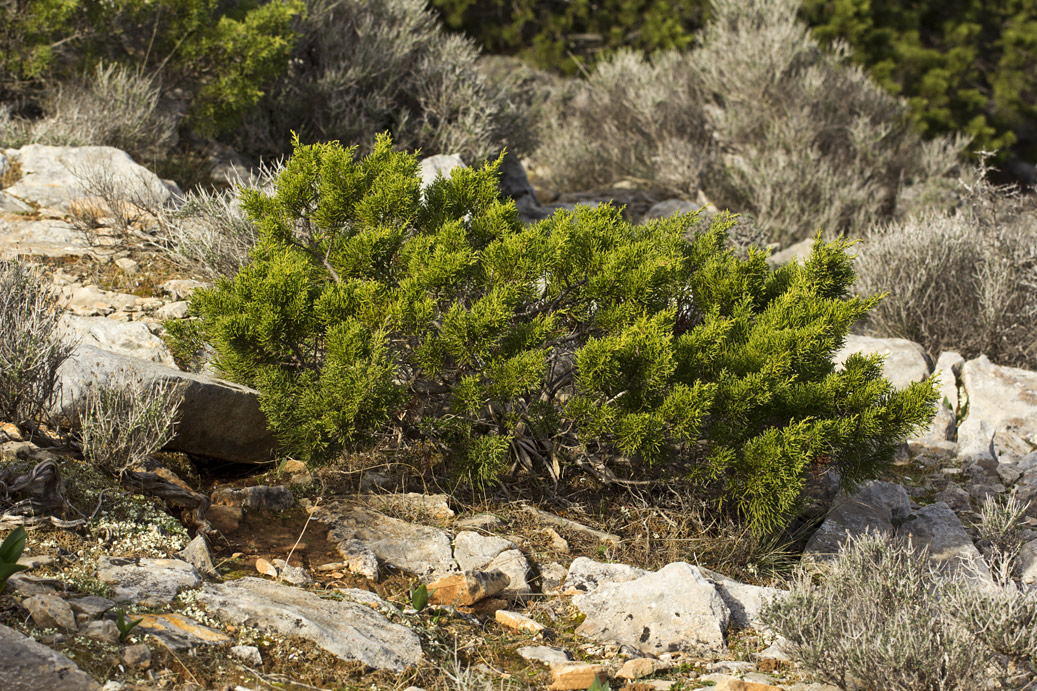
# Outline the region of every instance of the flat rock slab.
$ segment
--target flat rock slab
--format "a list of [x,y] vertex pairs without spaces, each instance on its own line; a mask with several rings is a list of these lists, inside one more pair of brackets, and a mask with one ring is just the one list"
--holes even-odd
[[94,254],[94,248],[89,245],[84,234],[65,222],[54,219],[32,220],[20,218],[0,218],[0,257],[11,257],[22,255],[45,257],[84,256]]
[[803,552],[815,558],[831,558],[839,554],[848,537],[855,537],[870,532],[887,535],[895,534],[896,526],[906,521],[910,513],[910,501],[905,489],[901,485],[880,481],[873,481],[859,487],[853,494],[840,493],[831,511],[819,529],[812,535]]
[[374,669],[401,672],[418,663],[423,658],[419,636],[408,628],[391,622],[368,606],[347,601],[326,600],[304,590],[256,578],[247,577],[221,584],[207,584],[197,593],[197,600],[221,619],[233,623],[305,638],[344,660],[357,660]]
[[163,614],[159,615],[143,614],[131,616],[133,620],[140,619],[140,624],[134,629],[134,633],[138,632],[152,635],[175,652],[185,651],[200,647],[231,645],[233,639],[221,632],[203,625],[187,617],[177,614]]
[[910,537],[912,546],[920,550],[926,550],[930,559],[937,568],[938,572],[949,577],[959,576],[993,587],[994,583],[988,568],[980,553],[965,530],[955,512],[943,501],[918,508],[898,530],[898,536]]
[[833,363],[842,366],[851,354],[858,353],[869,355],[877,354],[885,356],[883,363],[883,375],[898,389],[906,388],[911,383],[924,380],[930,375],[931,369],[925,351],[922,346],[910,340],[899,338],[877,338],[848,334],[846,344],[833,355]]
[[205,375],[185,372],[156,363],[108,352],[88,345],[81,345],[71,357],[63,363],[58,372],[61,395],[60,400],[51,412],[61,417],[71,417],[83,404],[90,388],[102,383],[117,383],[135,376],[146,383],[173,382],[183,387],[184,399],[176,436],[166,447],[172,450],[241,463],[265,462],[272,457],[276,442],[266,426],[266,419],[259,407],[258,391]]
[[992,364],[986,356],[981,356],[965,363],[962,369],[962,382],[968,397],[968,420],[980,420],[993,430],[993,444],[998,455],[1007,454],[1020,458],[1037,448],[1037,372]]
[[516,545],[510,541],[496,536],[489,536],[466,530],[458,533],[455,537],[453,543],[453,556],[459,567],[463,570],[477,570],[483,568],[506,550],[516,549]]
[[112,585],[116,600],[137,602],[149,606],[156,606],[169,603],[183,589],[196,587],[202,580],[194,566],[182,560],[141,558],[137,559],[103,557],[98,561],[97,574],[99,580]]
[[564,592],[570,594],[587,593],[592,592],[603,584],[628,582],[642,577],[648,572],[637,567],[615,563],[604,563],[596,562],[586,557],[578,557],[571,563],[564,581],[561,587]]
[[62,318],[60,326],[63,339],[75,343],[93,346],[102,350],[161,364],[173,368],[177,368],[173,356],[163,340],[154,334],[144,322],[124,322],[102,317],[80,317],[66,314]]
[[67,213],[73,200],[90,195],[91,182],[107,181],[122,191],[123,200],[145,206],[160,207],[172,201],[179,190],[165,183],[152,172],[136,163],[127,153],[115,148],[94,146],[78,147],[49,146],[33,144],[14,150],[7,150],[7,156],[21,164],[22,177],[4,192],[23,201]]
[[647,654],[656,655],[668,652],[703,654],[722,652],[725,648],[724,634],[730,619],[730,611],[714,587],[698,568],[683,562],[674,562],[657,571],[623,583],[605,583],[589,594],[575,596],[572,603],[587,616],[576,632],[596,640],[631,646]]
[[65,656],[35,641],[12,629],[0,624],[0,687],[6,691],[39,691],[43,689],[52,689],[64,691],[99,691],[101,686]]
[[346,501],[339,501],[314,509],[313,517],[329,526],[328,539],[335,544],[357,540],[365,544],[381,562],[426,580],[443,577],[458,572],[459,568],[453,557],[450,535],[440,529],[411,523],[397,519]]

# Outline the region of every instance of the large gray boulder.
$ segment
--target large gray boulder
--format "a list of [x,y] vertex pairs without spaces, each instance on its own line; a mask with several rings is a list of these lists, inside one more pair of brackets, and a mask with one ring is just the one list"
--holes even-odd
[[910,501],[905,489],[899,485],[882,481],[872,481],[860,487],[852,494],[840,493],[827,517],[818,530],[812,535],[803,552],[813,558],[831,558],[838,555],[849,538],[860,536],[867,532],[892,536],[900,525],[910,517]]
[[7,691],[40,691],[44,689],[67,691],[99,691],[100,685],[65,656],[0,623],[0,689]]
[[992,364],[986,356],[981,356],[965,363],[962,369],[962,381],[968,397],[968,420],[982,421],[992,429],[994,434],[993,440],[996,453],[1022,457],[1037,447],[1037,372]]
[[259,407],[258,392],[249,388],[204,375],[185,372],[156,363],[105,351],[89,345],[81,345],[58,371],[60,397],[52,412],[61,417],[73,417],[82,407],[91,388],[102,383],[117,384],[130,378],[137,378],[146,383],[161,382],[174,382],[182,386],[184,398],[176,436],[168,445],[169,449],[241,463],[266,462],[272,457],[275,441],[266,426],[266,419]]
[[837,365],[843,365],[850,355],[857,353],[868,355],[878,354],[884,356],[883,367],[884,376],[899,390],[912,383],[924,380],[930,375],[931,369],[927,356],[921,345],[903,338],[876,338],[849,334],[845,344],[832,358]]
[[342,545],[343,551],[349,551],[354,541],[358,541],[370,549],[380,561],[425,580],[435,579],[459,572],[458,563],[454,560],[450,535],[441,529],[406,522],[346,501],[337,501],[324,506],[318,506],[312,511],[313,518],[329,526],[328,540],[336,545]]
[[359,661],[374,669],[401,672],[417,664],[423,658],[419,636],[406,627],[391,622],[369,606],[353,602],[325,599],[301,589],[251,577],[247,577],[220,584],[206,584],[196,595],[198,601],[222,620],[236,625],[275,631],[281,634],[305,638],[342,659]]
[[644,653],[654,655],[670,652],[682,652],[692,654],[707,654],[724,651],[724,634],[730,619],[730,611],[714,587],[698,568],[683,562],[674,562],[657,571],[623,583],[606,583],[587,594],[575,596],[572,603],[587,616],[576,632],[596,640],[630,646]]
[[23,201],[67,213],[73,200],[87,196],[96,196],[101,185],[114,190],[122,200],[148,208],[163,207],[181,193],[175,186],[167,184],[152,172],[136,163],[126,152],[110,147],[65,147],[34,144],[6,152],[20,163],[23,176],[5,192]]

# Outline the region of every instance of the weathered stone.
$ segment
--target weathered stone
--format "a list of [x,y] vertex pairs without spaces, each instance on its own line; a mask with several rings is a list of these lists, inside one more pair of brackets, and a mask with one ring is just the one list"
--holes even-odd
[[114,185],[124,200],[145,208],[158,208],[172,202],[179,189],[172,189],[152,172],[134,162],[128,154],[115,148],[94,146],[78,147],[49,146],[32,144],[8,153],[21,164],[22,177],[5,191],[24,201],[37,204],[42,207],[68,212],[70,201],[88,195],[91,184],[103,181]]
[[585,663],[562,663],[551,665],[552,683],[549,688],[556,691],[586,690],[597,681],[603,685],[607,680],[607,675],[601,665]]
[[752,627],[761,628],[760,612],[766,603],[776,598],[784,597],[788,592],[775,588],[742,583],[721,574],[700,568],[700,570],[713,584],[730,611],[732,625],[738,628]]
[[912,546],[919,550],[925,549],[934,565],[945,575],[975,578],[987,585],[994,585],[989,570],[981,555],[966,532],[957,516],[949,506],[942,501],[918,508],[898,530],[898,535],[902,537],[910,537]]
[[848,357],[856,352],[865,355],[877,354],[885,356],[883,363],[883,375],[898,389],[905,388],[912,383],[927,379],[930,373],[929,362],[924,349],[918,344],[903,338],[877,338],[848,334],[845,345],[833,355],[833,362],[840,366],[844,364]]
[[258,647],[247,645],[237,645],[230,648],[230,653],[242,661],[255,666],[261,666],[263,661],[261,653]]
[[450,536],[440,529],[410,523],[346,502],[334,502],[328,505],[314,509],[313,514],[314,518],[330,526],[328,537],[333,544],[341,544],[353,539],[361,541],[383,562],[424,579],[436,578],[458,572],[458,567],[453,558]]
[[189,313],[189,303],[186,301],[176,301],[164,305],[155,310],[154,317],[161,321],[166,321],[172,319],[186,319]]
[[724,649],[724,634],[730,619],[730,611],[714,587],[702,574],[698,568],[682,562],[674,562],[655,572],[630,581],[601,584],[592,592],[574,597],[573,604],[587,616],[576,632],[597,640],[632,646],[646,654],[657,655],[664,652],[713,653]]
[[185,651],[200,647],[229,645],[233,640],[224,633],[208,627],[180,614],[143,614],[132,617],[141,620],[139,625],[134,629],[134,633],[148,634],[159,640],[173,652]]
[[958,427],[957,450],[958,461],[963,467],[981,461],[987,461],[992,468],[996,468],[997,453],[994,443],[995,430],[985,421],[976,416],[971,415]]
[[[81,256],[94,254],[94,248],[88,243],[85,235],[67,223],[54,219],[44,219],[38,220],[22,219],[10,222],[0,219],[0,258],[11,258],[23,255],[51,257]],[[30,207],[8,195],[0,193],[0,211],[32,211]]]
[[438,579],[427,585],[432,604],[449,605],[463,605],[468,606],[495,595],[503,590],[509,583],[508,577],[498,570],[484,571],[473,571],[467,570],[461,573],[452,574]]
[[643,220],[651,220],[669,218],[681,214],[694,212],[702,208],[699,204],[693,202],[680,199],[669,199],[655,204],[645,213]]
[[1022,457],[1037,447],[1037,372],[992,364],[986,356],[981,356],[965,363],[962,370],[962,381],[968,396],[968,420],[981,420],[993,431],[993,442],[997,455],[1006,454]]
[[513,200],[520,215],[527,223],[545,218],[551,213],[540,204],[534,188],[529,180],[521,160],[516,156],[508,154],[504,158],[501,165],[498,183],[502,197],[509,198]]
[[24,599],[22,604],[29,612],[36,625],[41,628],[50,628],[62,630],[68,632],[76,630],[77,626],[74,614],[69,604],[61,598],[55,595],[38,595]]
[[226,487],[215,490],[212,494],[212,503],[233,506],[239,506],[245,509],[261,511],[282,511],[292,507],[296,504],[295,496],[287,486],[270,486],[260,485],[241,488]]
[[619,679],[634,680],[642,678],[670,668],[671,664],[658,658],[634,658],[626,661],[616,675]]
[[544,631],[546,627],[538,622],[526,616],[516,612],[501,609],[495,612],[494,617],[496,622],[512,630],[533,633],[540,633]]
[[242,463],[267,461],[271,456],[276,443],[266,426],[266,419],[259,407],[258,391],[203,375],[184,372],[155,363],[107,352],[88,345],[81,345],[72,357],[65,361],[57,373],[61,394],[59,403],[52,412],[62,417],[73,417],[74,411],[81,408],[89,391],[98,384],[123,382],[128,376],[138,378],[146,383],[172,382],[181,386],[184,397],[175,438],[168,444],[169,449]]
[[449,179],[454,169],[467,167],[459,154],[437,154],[420,160],[419,167],[420,184],[423,191],[440,176]]
[[100,616],[115,606],[115,602],[109,599],[98,596],[87,596],[67,601],[75,612],[85,614],[92,618]]
[[956,512],[962,512],[971,510],[971,499],[969,493],[956,483],[950,482],[943,490],[936,495],[935,500],[946,503],[950,508]]
[[774,253],[768,257],[768,263],[772,266],[780,266],[794,261],[802,263],[811,255],[814,242],[814,238],[807,238],[782,249]]
[[529,581],[529,565],[525,556],[520,550],[513,549],[502,552],[483,568],[487,571],[498,571],[504,574],[508,579],[508,583],[500,593],[500,596],[510,601],[519,600],[529,595],[532,591]]
[[833,557],[839,553],[849,536],[856,537],[867,532],[892,535],[900,524],[907,519],[910,513],[910,502],[907,494],[902,486],[882,481],[872,481],[862,486],[852,495],[840,494],[827,518],[819,529],[812,535],[805,548],[805,554],[817,558]]
[[243,510],[239,507],[219,505],[212,505],[206,511],[205,518],[211,525],[213,529],[223,534],[230,534],[235,532],[240,528],[240,524],[243,518]]
[[624,564],[596,562],[586,557],[578,557],[571,563],[562,587],[564,593],[587,593],[592,592],[602,584],[611,583],[620,583],[634,580],[644,576],[647,572],[642,569]]
[[783,691],[782,687],[763,683],[749,681],[728,676],[718,680],[712,691]]
[[562,664],[572,661],[568,652],[562,649],[554,648],[547,646],[527,646],[518,648],[516,651],[523,659],[542,663],[546,665]]
[[161,284],[160,288],[165,294],[169,295],[175,299],[181,300],[189,297],[195,290],[208,286],[203,282],[191,279],[171,279]]
[[458,528],[471,531],[480,530],[487,530],[498,527],[502,524],[501,519],[493,514],[485,513],[480,513],[456,521],[454,525]]
[[123,662],[132,669],[146,670],[151,666],[151,652],[147,645],[141,644],[127,646],[123,651],[122,656]]
[[156,606],[169,603],[182,589],[195,587],[202,581],[195,567],[183,560],[142,558],[136,559],[101,557],[97,567],[97,576],[101,581],[112,585],[116,600],[137,602],[149,606]]
[[618,536],[591,528],[576,521],[558,516],[529,505],[523,505],[522,508],[540,521],[589,536],[601,542],[605,542],[616,545],[620,544],[621,540]]
[[538,564],[537,569],[540,575],[540,588],[542,593],[552,593],[560,588],[567,577],[568,571],[566,568],[557,562],[551,562],[544,564]]
[[111,644],[117,643],[120,638],[120,631],[114,621],[105,619],[88,621],[81,629],[81,634],[88,638]]
[[405,627],[393,624],[369,607],[352,602],[327,600],[303,590],[256,578],[247,577],[223,584],[206,584],[197,594],[198,601],[225,621],[305,638],[344,660],[357,660],[372,668],[400,672],[418,663],[422,656],[420,640],[414,632]]
[[299,586],[305,586],[313,583],[314,579],[304,568],[288,564],[284,559],[273,559],[273,565],[276,569],[278,579],[289,584]]
[[515,544],[500,537],[483,535],[472,531],[461,531],[455,537],[453,543],[453,556],[459,567],[463,570],[475,570],[483,568],[504,551],[516,548]]
[[105,351],[162,364],[172,368],[176,367],[173,357],[163,340],[153,333],[144,322],[122,322],[100,317],[79,317],[71,315],[64,315],[61,322],[61,334],[64,339],[80,344],[93,346]]
[[1024,544],[1020,550],[1016,560],[1015,569],[1015,575],[1023,584],[1032,584],[1037,583],[1037,538]]
[[65,656],[0,623],[0,687],[6,691],[39,691],[43,689],[53,689],[63,691],[99,691],[100,686]]
[[378,560],[375,554],[365,543],[355,539],[348,539],[336,542],[336,548],[343,559],[342,565],[346,570],[374,581],[378,581],[379,569]]
[[208,545],[204,536],[199,533],[178,555],[179,557],[196,568],[199,573],[206,575],[216,575],[216,570],[212,562],[211,556]]
[[404,512],[411,513],[424,518],[439,519],[448,519],[454,517],[454,512],[449,506],[449,498],[444,494],[427,495],[419,493],[405,493],[401,494],[383,494],[361,495],[355,498],[357,502],[377,511]]

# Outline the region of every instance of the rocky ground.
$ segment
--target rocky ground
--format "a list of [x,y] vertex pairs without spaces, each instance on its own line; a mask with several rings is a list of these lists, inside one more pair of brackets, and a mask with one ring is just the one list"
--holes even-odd
[[[269,465],[273,442],[265,430],[253,390],[180,370],[163,339],[162,320],[184,317],[188,293],[202,283],[165,254],[144,204],[169,204],[178,191],[113,149],[32,147],[0,154],[0,256],[33,257],[44,263],[68,310],[62,328],[80,345],[61,370],[62,395],[52,413],[73,410],[93,383],[127,377],[183,383],[186,401],[177,439],[136,477],[140,495],[117,484],[86,463],[59,428],[31,439],[9,422],[0,426],[0,537],[26,521],[31,529],[22,562],[31,568],[12,577],[0,597],[0,689],[528,688],[587,689],[595,680],[633,689],[834,690],[805,677],[758,618],[764,600],[783,596],[783,578],[802,553],[815,560],[838,552],[849,535],[870,530],[909,536],[949,573],[967,574],[981,587],[993,583],[975,527],[983,499],[1011,492],[1032,505],[1014,578],[1019,588],[1032,588],[1037,571],[1037,374],[944,352],[934,364],[916,343],[852,336],[838,359],[857,351],[886,353],[886,375],[899,386],[937,373],[944,402],[929,433],[906,442],[890,477],[832,499],[823,521],[805,525],[798,544],[767,545],[699,519],[679,498],[655,502],[583,489],[562,499],[543,492],[529,500],[461,495],[445,487],[414,487],[415,479],[435,477],[408,458],[314,471],[293,460]],[[546,213],[519,168],[508,183],[527,218]],[[56,493],[64,503],[58,519],[11,509]],[[639,213],[670,214],[690,203],[644,199]],[[110,173],[108,187],[83,184],[96,168]],[[112,184],[132,203],[113,203]],[[455,164],[441,159],[425,165],[428,171]],[[420,585],[432,595],[422,607]]]

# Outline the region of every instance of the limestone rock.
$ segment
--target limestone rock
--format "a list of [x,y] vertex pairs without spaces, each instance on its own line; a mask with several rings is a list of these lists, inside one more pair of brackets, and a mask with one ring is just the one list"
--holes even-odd
[[94,146],[78,147],[49,146],[33,144],[7,152],[22,165],[22,177],[5,191],[21,200],[66,213],[72,200],[90,195],[91,181],[112,182],[125,201],[147,208],[157,208],[172,203],[179,190],[172,188],[150,171],[134,162],[128,154],[115,148]]
[[458,528],[471,531],[480,530],[487,530],[499,527],[502,523],[501,519],[493,514],[485,513],[479,513],[456,521],[454,525]]
[[92,618],[100,616],[115,606],[115,602],[109,599],[98,596],[87,596],[67,601],[75,612],[87,615]]
[[545,646],[527,646],[518,648],[516,652],[524,659],[532,661],[540,662],[547,665],[562,664],[572,661],[568,652],[562,649]]
[[182,300],[188,298],[196,290],[207,286],[207,284],[193,279],[171,279],[161,284],[160,289],[166,294],[178,300]]
[[[22,219],[10,222],[0,219],[0,256],[9,257],[24,255],[51,257],[81,256],[94,254],[94,248],[88,243],[85,235],[66,222],[54,219],[42,219],[38,220]],[[0,194],[0,211],[31,211],[31,207],[19,202],[9,195]],[[15,202],[23,208],[11,208],[16,206]]]
[[208,545],[204,536],[199,533],[178,555],[179,557],[196,568],[200,574],[211,575],[216,575],[216,570],[212,562],[211,556]]
[[508,579],[508,583],[499,595],[509,601],[519,600],[533,592],[529,582],[529,564],[524,554],[519,549],[511,549],[503,552],[496,557],[483,568],[487,571],[498,571],[504,574]]
[[393,624],[369,607],[354,602],[327,600],[303,590],[256,578],[247,577],[220,584],[206,584],[197,595],[198,601],[224,621],[305,638],[344,660],[357,660],[374,669],[401,672],[419,662],[422,656],[420,640],[414,632],[403,626]]
[[221,632],[203,625],[189,618],[179,614],[143,614],[132,617],[142,621],[133,631],[153,636],[174,652],[187,651],[198,647],[221,646],[229,645],[233,639]]
[[522,631],[536,634],[544,631],[546,627],[527,616],[508,610],[497,610],[495,613],[495,621],[508,628],[517,631]]
[[601,665],[585,663],[562,663],[551,665],[552,683],[549,688],[555,691],[580,690],[588,689],[596,681],[603,684],[607,681],[607,675]]
[[858,353],[869,355],[875,354],[884,355],[883,370],[884,376],[898,389],[906,388],[911,383],[925,380],[930,374],[929,361],[922,346],[906,339],[896,338],[876,338],[849,334],[845,346],[834,354],[833,362],[841,366],[851,354]]
[[263,661],[260,650],[256,646],[242,645],[237,645],[230,648],[231,654],[243,661],[254,666],[261,666]]
[[220,488],[212,493],[212,503],[233,506],[239,506],[245,509],[261,511],[282,511],[292,507],[296,504],[295,496],[287,486],[270,486],[261,485],[241,488]]
[[104,351],[88,345],[82,345],[58,370],[61,399],[52,411],[60,417],[70,417],[82,406],[89,389],[103,382],[117,383],[132,375],[146,382],[177,382],[185,394],[176,436],[168,445],[169,449],[236,462],[249,463],[269,460],[276,443],[266,427],[266,419],[259,407],[257,391],[204,375],[184,372],[155,363]]
[[141,644],[129,646],[123,650],[122,657],[124,663],[132,669],[137,669],[141,670],[148,669],[151,665],[151,652],[147,645]]
[[623,564],[604,563],[596,562],[586,557],[579,557],[571,563],[562,588],[565,593],[587,593],[592,592],[602,584],[611,583],[620,583],[634,580],[644,576],[647,572],[639,568]]
[[935,501],[946,503],[954,512],[963,512],[971,510],[971,499],[969,493],[956,483],[950,482],[943,490],[936,495]]
[[60,325],[62,338],[79,344],[92,346],[108,352],[161,364],[171,368],[177,368],[174,359],[164,341],[153,333],[144,322],[122,322],[100,317],[79,317],[72,315],[64,315]]
[[814,242],[813,238],[807,238],[772,254],[768,259],[768,263],[773,266],[780,266],[795,261],[802,263],[811,255]]
[[655,204],[644,214],[643,221],[668,218],[681,214],[693,212],[703,208],[698,204],[693,202],[680,199],[669,199]]
[[992,468],[996,468],[997,453],[994,443],[994,437],[996,430],[984,420],[970,414],[968,418],[958,427],[957,456],[959,463],[963,466],[982,461],[989,463]]
[[501,592],[509,583],[509,578],[499,570],[476,571],[466,571],[442,577],[427,585],[430,596],[430,603],[442,605],[471,605]]
[[896,527],[906,520],[910,513],[910,502],[907,494],[902,486],[882,481],[873,481],[859,487],[851,496],[841,492],[831,511],[819,529],[812,535],[805,548],[805,555],[823,558],[833,557],[840,552],[848,536],[856,537],[868,531],[888,535],[894,534]]
[[962,370],[962,381],[968,396],[968,420],[978,420],[987,424],[994,434],[993,442],[997,455],[1006,454],[1022,457],[1037,447],[1037,372],[992,364],[986,356],[981,356],[965,363]]
[[169,603],[183,588],[192,588],[201,583],[201,579],[195,567],[188,563],[177,559],[162,559],[142,558],[136,559],[101,557],[97,567],[97,576],[101,581],[112,585],[117,600],[138,602],[148,606],[156,606]]
[[633,658],[625,662],[616,675],[619,679],[634,680],[642,678],[670,668],[670,664],[665,661],[653,658]]
[[29,612],[35,624],[41,628],[53,628],[68,632],[75,631],[77,627],[75,617],[71,607],[66,601],[55,595],[37,595],[24,599],[22,604]]
[[449,179],[452,171],[456,168],[463,168],[467,167],[459,154],[438,154],[422,159],[419,164],[419,172],[422,191],[434,182],[437,177],[441,175],[443,177]]
[[783,691],[782,687],[768,684],[739,679],[735,677],[726,676],[718,681],[712,691]]
[[1017,557],[1015,568],[1015,575],[1023,584],[1032,584],[1037,583],[1037,539],[1033,539],[1023,545]]
[[378,559],[375,554],[365,543],[355,539],[348,539],[336,542],[336,548],[343,560],[342,565],[346,570],[374,581],[378,581],[379,571]]
[[573,604],[587,616],[576,632],[597,640],[632,646],[643,653],[655,655],[666,652],[710,653],[723,651],[725,645],[724,634],[730,619],[730,611],[714,587],[696,567],[683,562],[674,562],[657,571],[626,582],[602,584],[590,593],[573,597]]
[[938,502],[920,508],[914,512],[898,531],[899,536],[911,538],[912,545],[917,549],[926,549],[932,562],[944,575],[978,578],[985,585],[994,585],[986,564],[955,513],[946,503]]
[[731,614],[731,623],[738,628],[752,627],[757,628],[761,627],[760,613],[764,605],[771,600],[787,595],[787,591],[780,590],[775,588],[742,583],[721,574],[704,569],[699,570],[710,580],[729,609]]
[[541,592],[546,593],[552,593],[561,587],[567,575],[568,571],[566,568],[557,562],[550,562],[545,564],[537,564],[537,569],[540,575],[540,580]]
[[330,526],[328,537],[333,544],[341,544],[353,540],[360,540],[383,562],[424,579],[437,578],[458,572],[458,566],[453,558],[450,535],[436,528],[409,523],[347,502],[334,502],[326,506],[316,508],[313,513],[314,518]]
[[0,624],[0,668],[0,687],[6,691],[39,691],[43,689],[59,689],[63,691],[99,691],[100,686],[68,658],[8,627]]
[[120,632],[114,621],[105,619],[88,621],[81,629],[81,634],[86,637],[111,644],[117,643],[120,638]]
[[512,542],[496,536],[487,536],[468,530],[457,533],[453,542],[453,556],[459,567],[463,570],[473,570],[483,568],[504,551],[517,548]]

